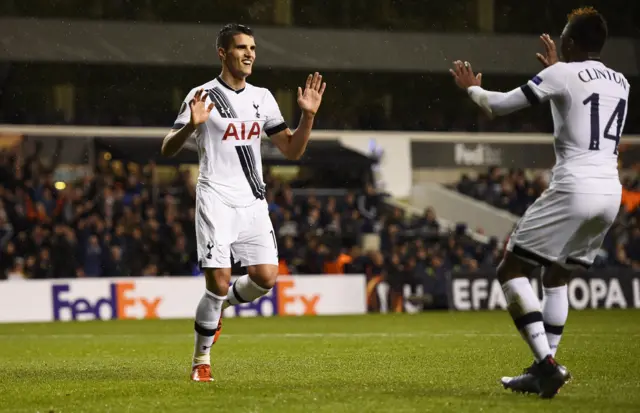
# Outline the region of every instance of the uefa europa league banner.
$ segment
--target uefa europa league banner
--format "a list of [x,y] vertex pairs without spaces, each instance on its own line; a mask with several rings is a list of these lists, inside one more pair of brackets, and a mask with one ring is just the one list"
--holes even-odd
[[[568,286],[569,303],[571,308],[577,310],[589,309],[640,308],[640,272],[627,269],[604,269],[602,270],[580,271],[575,273]],[[480,272],[476,273],[458,273],[452,274],[448,285],[449,308],[462,311],[477,310],[506,309],[506,304],[503,292],[494,272]],[[530,279],[540,298],[542,298],[542,286],[539,277]]]

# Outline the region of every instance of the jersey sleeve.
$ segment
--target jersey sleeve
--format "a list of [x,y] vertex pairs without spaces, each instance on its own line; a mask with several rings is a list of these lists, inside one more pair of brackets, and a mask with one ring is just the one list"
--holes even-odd
[[289,128],[285,121],[281,113],[278,105],[276,101],[271,92],[267,90],[264,102],[265,106],[265,114],[266,120],[264,124],[264,131],[267,136],[271,136]]
[[[189,103],[195,94],[196,89],[193,89],[185,98],[181,105],[177,116],[171,129],[180,129],[186,125],[190,120],[191,115],[190,110]],[[193,151],[197,151],[197,145],[195,137],[193,132],[187,139],[182,147]]]
[[177,116],[171,129],[180,129],[186,125],[190,121],[191,115],[190,110],[189,103],[195,94],[196,90],[194,89],[187,94],[181,105]]
[[479,86],[472,86],[467,89],[469,95],[473,101],[485,111],[490,117],[506,115],[524,108],[531,105],[521,89],[517,88],[507,93],[498,92],[485,90]]
[[546,68],[535,76],[520,88],[532,106],[539,103],[548,101],[555,97],[561,96],[564,92],[566,88],[567,78],[568,73],[564,63],[559,62]]

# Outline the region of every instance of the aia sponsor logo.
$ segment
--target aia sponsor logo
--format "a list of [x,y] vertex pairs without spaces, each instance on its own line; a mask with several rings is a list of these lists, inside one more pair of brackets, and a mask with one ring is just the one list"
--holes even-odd
[[227,127],[222,138],[223,141],[230,139],[235,139],[236,141],[243,140],[250,140],[253,138],[260,138],[261,134],[261,128],[259,123],[257,122],[238,123],[230,122]]

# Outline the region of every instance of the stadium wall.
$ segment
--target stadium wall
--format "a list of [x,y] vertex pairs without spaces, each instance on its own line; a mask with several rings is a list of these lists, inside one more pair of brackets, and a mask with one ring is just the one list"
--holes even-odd
[[[203,279],[199,277],[163,277],[159,278],[120,278],[10,281],[0,282],[0,322],[38,322],[125,319],[169,319],[192,318],[198,301],[203,293]],[[365,314],[367,310],[365,277],[361,275],[344,276],[306,275],[302,276],[282,276],[270,293],[253,302],[229,308],[224,313],[225,317],[327,315]]]

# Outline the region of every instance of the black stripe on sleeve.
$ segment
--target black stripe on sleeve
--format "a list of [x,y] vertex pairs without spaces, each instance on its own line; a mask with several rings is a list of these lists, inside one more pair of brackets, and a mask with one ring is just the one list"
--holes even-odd
[[540,99],[538,97],[528,84],[525,84],[520,88],[531,105],[536,105],[540,103]]
[[270,137],[271,136],[276,134],[287,129],[288,127],[289,126],[285,123],[287,122],[283,122],[271,128],[265,128],[265,134]]
[[252,192],[254,196],[258,199],[264,199],[261,188],[260,181],[255,179],[257,174],[253,172],[251,166],[248,154],[247,153],[247,145],[243,146],[236,146],[236,150],[239,158],[239,160],[245,176],[250,186]]
[[178,130],[183,128],[186,124],[182,123],[174,123],[174,126],[173,124],[172,129],[174,129]]

